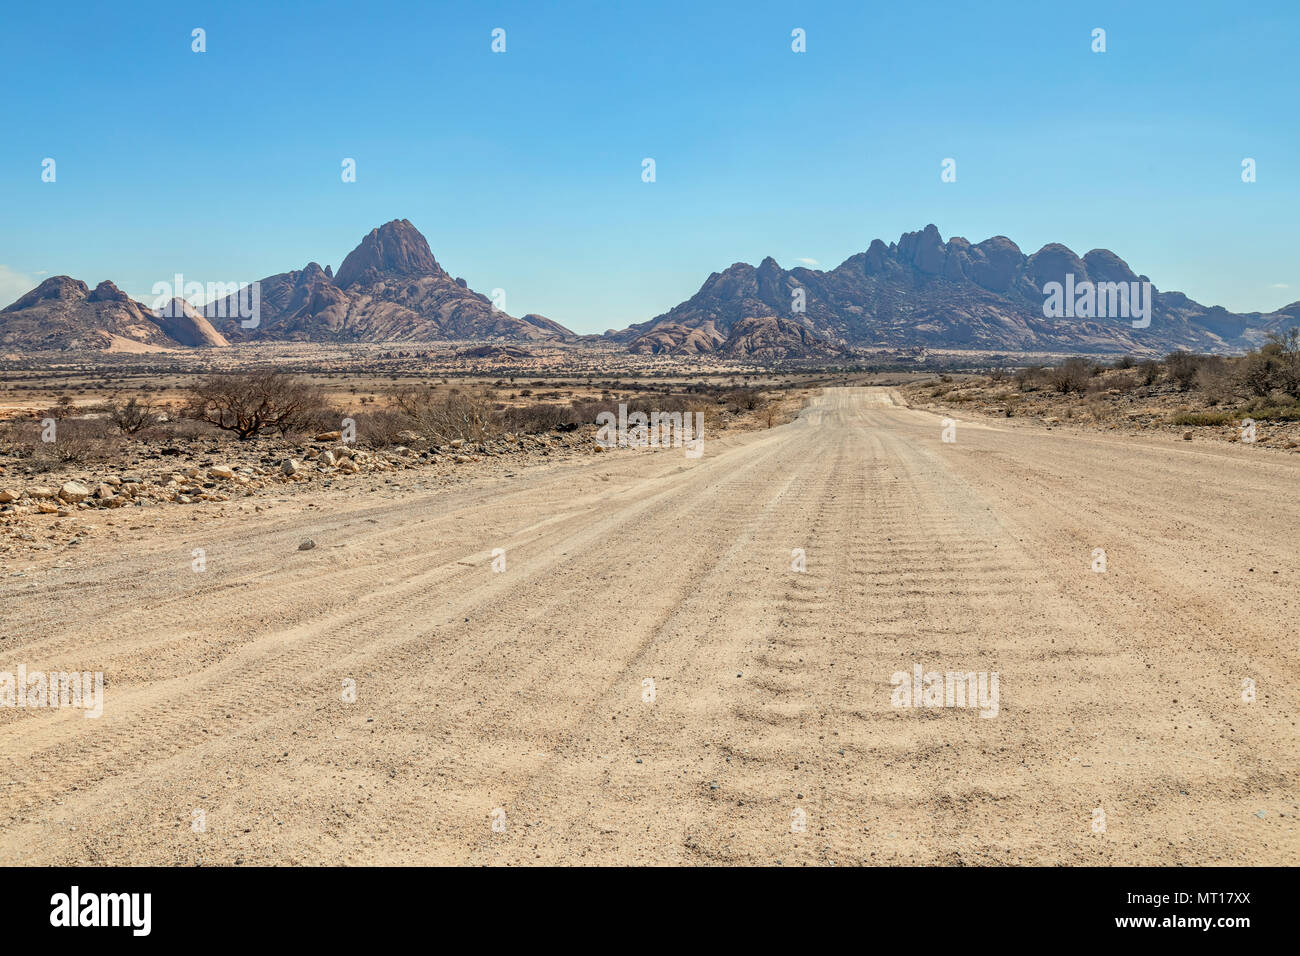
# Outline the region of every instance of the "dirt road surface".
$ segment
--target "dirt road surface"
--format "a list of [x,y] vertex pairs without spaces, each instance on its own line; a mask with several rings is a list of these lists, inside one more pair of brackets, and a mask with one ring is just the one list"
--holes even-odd
[[[72,710],[0,708],[0,863],[485,864],[1300,863],[1297,827],[1299,461],[1278,451],[1047,431],[1012,422],[960,422],[946,444],[937,415],[900,407],[885,389],[829,389],[788,426],[706,442],[704,455],[628,450],[524,470],[435,494],[339,495],[117,543],[96,541],[4,583],[0,669],[103,671],[108,686],[99,720]],[[998,672],[997,716],[968,707],[894,707],[893,674],[923,671]],[[192,549],[204,549],[206,570],[193,571]]]

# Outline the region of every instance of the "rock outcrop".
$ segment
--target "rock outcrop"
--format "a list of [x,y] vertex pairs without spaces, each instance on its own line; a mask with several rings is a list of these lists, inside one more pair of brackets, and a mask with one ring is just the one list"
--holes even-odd
[[180,347],[223,347],[229,344],[202,316],[182,301],[172,309],[163,309],[161,315],[131,298],[110,281],[103,281],[92,290],[83,282],[68,276],[55,276],[46,280],[0,312],[0,345],[31,350],[111,350],[160,349]]

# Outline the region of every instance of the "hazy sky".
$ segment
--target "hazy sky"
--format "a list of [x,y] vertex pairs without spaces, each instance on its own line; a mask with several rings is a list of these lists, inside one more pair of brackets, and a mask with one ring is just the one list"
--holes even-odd
[[[693,294],[710,272],[772,254],[786,268],[815,262],[829,269],[870,244],[934,222],[945,237],[1007,235],[1028,252],[1056,240],[1078,251],[1109,247],[1159,286],[1238,311],[1274,309],[1299,298],[1300,82],[1294,66],[1300,3],[1289,2],[775,3],[274,3],[8,3],[0,36],[0,306],[50,274],[69,274],[92,284],[108,278],[147,302],[158,280],[248,281],[315,261],[336,266],[372,226],[407,217],[425,234],[442,266],[480,291],[505,288],[509,313],[540,312],[585,333],[645,320]],[[956,159],[957,182],[940,182],[943,159]],[[341,182],[342,159],[356,159],[356,183]],[[193,28],[206,29],[206,53],[191,52]],[[1257,161],[1257,182],[1241,182],[1244,157]],[[807,53],[791,52],[793,29],[806,30]],[[493,28],[506,30],[506,53],[491,52]],[[1092,30],[1106,29],[1106,53],[1092,53]],[[642,159],[656,160],[656,182],[642,182]],[[44,158],[55,159],[55,182],[41,182]]]

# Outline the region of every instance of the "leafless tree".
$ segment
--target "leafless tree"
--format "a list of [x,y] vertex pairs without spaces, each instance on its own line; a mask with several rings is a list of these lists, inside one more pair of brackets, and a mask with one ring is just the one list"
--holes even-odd
[[153,422],[156,417],[153,412],[152,404],[149,400],[140,401],[133,397],[124,404],[113,403],[109,405],[108,419],[123,433],[129,435],[134,435]]
[[268,429],[276,429],[283,433],[317,424],[327,405],[320,390],[285,373],[272,371],[208,375],[191,387],[191,399],[186,409],[188,416],[233,433],[241,440],[247,440]]

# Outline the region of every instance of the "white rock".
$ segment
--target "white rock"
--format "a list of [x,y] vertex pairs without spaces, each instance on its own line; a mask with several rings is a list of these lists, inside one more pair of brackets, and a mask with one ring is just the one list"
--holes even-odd
[[62,486],[59,492],[59,497],[68,502],[73,503],[77,503],[81,502],[91,494],[90,489],[80,483],[73,481],[69,481]]

